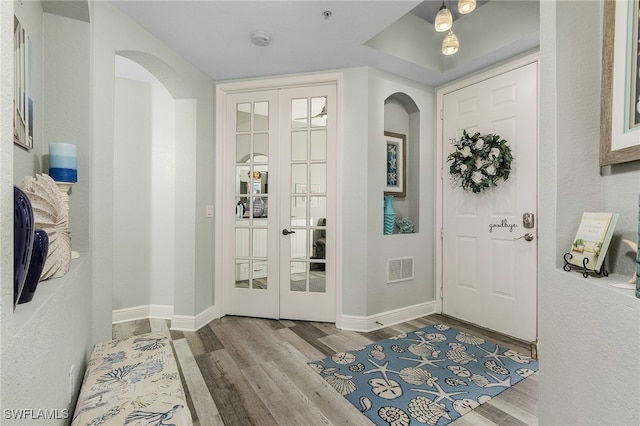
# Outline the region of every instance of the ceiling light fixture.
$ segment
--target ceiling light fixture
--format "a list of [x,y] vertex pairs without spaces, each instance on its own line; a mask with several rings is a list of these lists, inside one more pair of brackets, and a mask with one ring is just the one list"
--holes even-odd
[[442,53],[447,56],[455,54],[459,49],[459,42],[457,36],[453,32],[451,27],[448,33],[445,37],[442,44]]
[[458,3],[458,10],[460,14],[467,14],[472,12],[476,7],[476,0],[459,0]]
[[[449,56],[458,52],[459,48],[459,41],[457,37],[453,32],[453,17],[451,11],[451,0],[449,0],[449,8],[446,7],[444,0],[442,0],[442,4],[434,20],[434,24],[436,31],[441,32],[448,31],[442,43],[442,54]],[[460,14],[467,14],[472,12],[476,7],[476,0],[458,0],[458,10]]]
[[442,5],[439,10],[436,16],[434,24],[435,28],[437,32],[443,32],[448,30],[452,27],[453,20],[451,12],[446,6],[443,0]]

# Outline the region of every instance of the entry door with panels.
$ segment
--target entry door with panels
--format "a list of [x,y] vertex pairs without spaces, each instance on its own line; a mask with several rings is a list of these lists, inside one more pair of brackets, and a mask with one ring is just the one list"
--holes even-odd
[[[537,140],[538,114],[537,61],[444,94],[442,102],[443,115],[442,128],[444,172],[442,194],[443,241],[442,254],[443,282],[442,289],[443,313],[528,341],[537,340],[537,238],[535,217],[537,212]],[[509,179],[479,195],[465,191],[450,182],[446,158],[453,149],[450,140],[460,138],[464,129],[469,133],[497,134],[507,141],[515,158]]]
[[335,85],[299,88],[290,88],[230,94],[226,100],[225,174],[234,178],[225,181],[224,199],[229,206],[223,219],[226,245],[223,253],[225,314],[335,322],[334,234],[335,218],[335,169],[330,159],[335,159],[336,121]]

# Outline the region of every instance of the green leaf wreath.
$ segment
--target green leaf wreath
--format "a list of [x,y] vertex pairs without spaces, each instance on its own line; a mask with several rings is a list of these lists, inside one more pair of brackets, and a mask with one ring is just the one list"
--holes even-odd
[[507,180],[511,171],[511,165],[513,158],[510,148],[505,140],[494,134],[481,135],[477,132],[471,136],[465,130],[462,137],[458,140],[451,140],[456,150],[448,155],[447,162],[451,162],[449,170],[454,182],[465,190],[475,193],[480,193],[497,184],[501,180]]

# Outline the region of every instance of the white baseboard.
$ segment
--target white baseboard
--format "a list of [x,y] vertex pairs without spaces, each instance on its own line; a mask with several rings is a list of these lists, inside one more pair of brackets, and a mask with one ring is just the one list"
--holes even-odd
[[172,319],[173,315],[173,306],[169,305],[143,305],[145,306],[140,306],[112,311],[112,324],[148,318],[167,319]]
[[220,317],[219,316],[215,307],[216,306],[212,306],[195,316],[191,316],[175,315],[172,317],[171,330],[188,331],[196,331],[213,320]]
[[195,316],[173,315],[174,307],[169,305],[146,305],[112,311],[112,324],[150,318],[171,320],[171,329],[183,331],[196,331],[212,320],[218,318],[217,312],[214,305],[199,314]]
[[[173,306],[163,305],[148,305],[112,311],[112,324],[148,318],[171,319],[171,330],[188,331],[196,331],[213,320],[220,317],[216,307],[212,306],[195,316],[173,315]],[[368,332],[431,314],[436,313],[436,301],[434,300],[365,317],[361,316],[342,315],[339,328],[352,331]]]
[[424,316],[436,313],[436,302],[435,300],[376,314],[368,317],[360,316],[342,315],[340,328],[346,330],[362,332],[370,332],[385,327],[415,319]]

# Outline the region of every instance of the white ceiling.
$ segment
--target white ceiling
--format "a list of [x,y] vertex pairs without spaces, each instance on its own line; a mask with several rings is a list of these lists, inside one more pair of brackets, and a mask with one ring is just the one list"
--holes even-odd
[[[456,20],[453,25],[461,44],[460,53],[446,58],[438,52],[444,34],[435,32],[431,23],[424,20],[435,14],[442,4],[442,0],[392,0],[317,1],[313,0],[274,1],[164,0],[110,0],[121,10],[216,81],[328,70],[364,66],[370,66],[435,87],[464,75],[538,46],[538,16],[532,21],[532,14],[538,14],[538,0],[493,0]],[[500,28],[490,21],[497,10],[511,15],[509,21],[518,21],[519,15],[527,18],[529,25],[514,25],[512,33],[491,34]],[[262,30],[271,36],[271,44],[265,48],[251,43],[251,33]],[[485,36],[489,37],[483,48],[471,47]],[[325,10],[332,13],[327,20],[324,15]]]

